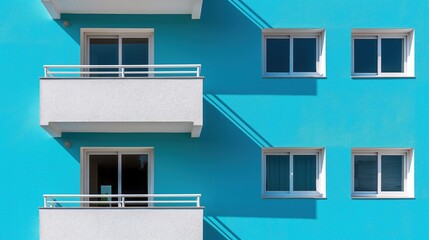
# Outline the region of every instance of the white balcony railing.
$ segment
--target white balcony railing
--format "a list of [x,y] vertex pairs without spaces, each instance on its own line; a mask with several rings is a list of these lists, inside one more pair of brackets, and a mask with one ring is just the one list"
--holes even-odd
[[145,77],[149,78],[166,77],[200,77],[201,64],[163,64],[159,65],[44,65],[44,78],[83,78],[104,77],[102,78],[111,77],[118,77],[122,78],[129,77]]
[[102,206],[111,207],[129,207],[146,205],[152,207],[193,207],[200,208],[200,200],[201,194],[46,194],[43,195],[45,208],[64,207],[78,207],[82,206],[87,207],[95,206],[98,207]]
[[183,239],[198,240],[203,240],[203,222],[204,208],[200,206],[200,194],[112,194],[108,195],[98,194],[45,194],[44,199],[44,207],[39,209],[40,240],[69,239],[89,240],[98,239],[160,239],[179,240]]

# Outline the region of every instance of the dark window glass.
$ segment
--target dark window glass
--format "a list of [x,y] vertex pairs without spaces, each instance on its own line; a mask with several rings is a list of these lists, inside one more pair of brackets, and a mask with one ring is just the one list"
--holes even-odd
[[385,155],[381,157],[381,191],[404,191],[403,184],[403,173],[404,169],[403,156],[401,155]]
[[[90,50],[89,63],[91,65],[119,65],[118,59],[119,53],[118,49],[119,49],[118,39],[114,38],[115,39],[102,38],[96,39],[98,38],[91,38],[90,41],[89,52]],[[90,71],[105,72],[118,72],[118,68],[104,68],[94,69],[94,68]],[[118,77],[118,74],[91,74],[91,77]]]
[[317,50],[316,43],[316,38],[293,38],[293,72],[316,72],[316,54]]
[[354,39],[354,73],[377,73],[377,39]]
[[293,187],[294,191],[316,191],[316,155],[293,155]]
[[354,191],[377,191],[377,156],[372,156],[356,155],[354,158]]
[[289,191],[290,187],[290,174],[289,155],[266,155],[266,191]]
[[275,73],[277,72],[282,73],[290,71],[290,39],[266,39],[266,71],[270,73]]
[[[122,65],[147,65],[149,57],[149,47],[147,38],[122,38]],[[147,74],[127,74],[125,75],[131,77],[135,76],[136,77],[147,76]],[[132,68],[134,69],[126,69],[126,71],[147,71],[147,68],[138,69]]]
[[399,39],[390,38],[386,39],[381,39],[381,72],[399,73],[404,72],[404,42],[402,38]]

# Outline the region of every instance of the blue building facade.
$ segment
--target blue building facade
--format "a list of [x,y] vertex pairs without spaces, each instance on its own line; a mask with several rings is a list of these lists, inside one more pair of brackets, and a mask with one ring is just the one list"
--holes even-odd
[[[429,237],[429,231],[424,220],[429,213],[429,189],[425,184],[429,163],[424,155],[429,139],[429,103],[426,99],[429,92],[429,74],[425,72],[429,47],[424,41],[429,35],[428,1],[356,1],[204,0],[200,19],[193,19],[188,15],[92,14],[63,14],[59,20],[52,20],[41,1],[17,0],[2,2],[0,46],[3,85],[0,96],[1,123],[3,159],[0,163],[3,196],[0,201],[1,223],[0,239],[39,239],[39,207],[43,206],[43,193],[81,193],[81,149],[85,147],[152,147],[154,152],[153,193],[200,193],[204,214],[204,239],[424,239]],[[39,77],[43,76],[43,64],[81,64],[81,28],[132,28],[153,29],[153,63],[158,64],[200,64],[203,81],[203,127],[199,138],[191,138],[189,133],[95,133],[63,132],[61,137],[53,137],[39,125]],[[291,40],[294,33],[301,35],[300,29],[309,29],[323,40],[326,67],[320,76],[265,76],[264,72],[267,30]],[[323,156],[323,173],[317,174],[317,190],[324,189],[319,196],[267,196],[267,155],[277,149],[291,157],[293,150],[318,151],[318,167]],[[382,35],[393,36],[405,36],[402,47],[408,75],[381,76],[361,77],[353,76],[355,36],[379,40],[382,47]],[[400,189],[406,194],[398,196],[373,195],[361,197],[352,193],[357,190],[357,157],[360,151],[378,156],[378,185],[384,176],[380,167],[383,163],[383,153],[404,155]],[[413,47],[406,45],[413,40]]]

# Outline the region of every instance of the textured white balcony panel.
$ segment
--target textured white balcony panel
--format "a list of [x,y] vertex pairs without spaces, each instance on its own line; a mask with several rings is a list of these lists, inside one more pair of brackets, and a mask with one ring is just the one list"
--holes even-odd
[[187,209],[169,209],[117,208],[103,208],[99,209],[83,208],[64,209],[58,208],[42,208],[39,210],[40,226],[40,240],[60,240],[77,239],[81,240],[108,239],[166,239],[173,240],[178,239],[201,240],[203,237],[203,208]]
[[42,0],[43,3],[53,19],[59,19],[62,13],[83,14],[191,14],[193,19],[199,19],[200,17],[203,0]]
[[176,79],[83,79],[49,79],[41,78],[40,83],[40,125],[55,137],[60,137],[62,132],[122,132],[131,133],[136,132],[191,133],[192,137],[199,137],[202,126],[202,78]]

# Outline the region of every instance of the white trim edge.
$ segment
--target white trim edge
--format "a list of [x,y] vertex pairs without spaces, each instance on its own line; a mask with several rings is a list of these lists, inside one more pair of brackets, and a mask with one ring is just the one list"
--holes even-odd
[[42,2],[50,15],[52,18],[53,19],[60,19],[61,15],[61,14],[57,9],[53,2],[50,0],[42,0]]

